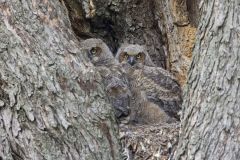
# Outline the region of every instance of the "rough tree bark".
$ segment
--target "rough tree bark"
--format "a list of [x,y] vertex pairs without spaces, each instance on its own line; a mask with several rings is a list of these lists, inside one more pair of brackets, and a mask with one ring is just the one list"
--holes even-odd
[[91,64],[87,64],[81,56],[79,49],[79,43],[72,31],[69,20],[67,16],[67,9],[58,1],[34,0],[13,0],[9,1],[1,0],[0,3],[0,115],[0,159],[37,159],[94,159],[99,160],[116,159],[120,159],[120,149],[117,137],[117,129],[111,108],[104,91],[101,78]]
[[174,159],[194,160],[212,159],[220,160],[240,160],[240,154],[240,82],[240,16],[240,0],[234,0],[230,1],[224,0],[216,0],[214,1],[206,0],[201,3],[201,17],[197,39],[193,53],[193,60],[190,71],[184,98],[182,122],[182,126],[179,145]]

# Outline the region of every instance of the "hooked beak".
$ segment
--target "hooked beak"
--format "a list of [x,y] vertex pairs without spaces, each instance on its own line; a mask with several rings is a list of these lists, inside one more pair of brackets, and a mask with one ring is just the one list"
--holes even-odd
[[128,62],[132,67],[136,62],[135,57],[131,56],[130,56],[128,60]]

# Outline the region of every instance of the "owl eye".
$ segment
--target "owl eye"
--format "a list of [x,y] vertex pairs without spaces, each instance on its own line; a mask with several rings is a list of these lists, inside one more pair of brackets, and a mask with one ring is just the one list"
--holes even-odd
[[100,47],[93,47],[92,49],[91,47],[90,53],[94,56],[99,56],[101,54],[102,50]]
[[97,53],[97,49],[98,48],[94,47],[89,51],[94,55]]
[[138,54],[137,57],[137,59],[140,59],[142,57],[141,54]]

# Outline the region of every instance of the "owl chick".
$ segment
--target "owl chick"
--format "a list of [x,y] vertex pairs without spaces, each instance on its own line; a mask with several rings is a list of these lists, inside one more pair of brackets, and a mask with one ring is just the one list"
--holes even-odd
[[[182,97],[182,92],[180,86],[172,74],[165,70],[159,67],[155,67],[149,55],[144,47],[139,45],[125,45],[121,47],[117,53],[116,58],[122,65],[128,76],[130,85],[130,89],[134,96],[135,101],[132,101],[131,108],[132,113],[131,114],[132,120],[141,121],[141,120],[137,120],[142,117],[153,117],[157,115],[160,121],[173,118],[173,117],[179,120],[179,114],[178,114],[181,109]],[[159,110],[156,109],[156,105],[161,108]],[[150,112],[150,111],[154,106],[154,112]],[[147,119],[145,118],[143,120],[147,121]],[[159,114],[155,114],[159,111]],[[163,114],[167,114],[167,116]],[[154,118],[157,120],[158,118]]]
[[103,80],[104,85],[107,93],[108,98],[114,109],[116,117],[119,118],[127,116],[129,113],[129,102],[130,94],[131,94],[129,90],[128,81],[123,72],[119,66],[119,64],[115,59],[113,55],[107,45],[100,39],[91,38],[86,40],[81,43],[81,47],[83,52],[88,60],[96,67],[96,69],[100,74]]

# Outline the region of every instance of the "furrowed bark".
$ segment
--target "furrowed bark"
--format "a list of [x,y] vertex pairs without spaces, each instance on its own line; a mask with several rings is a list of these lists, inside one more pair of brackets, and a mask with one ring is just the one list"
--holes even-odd
[[16,0],[6,1],[0,1],[0,109],[0,159],[91,159],[102,160],[111,159],[120,159],[120,149],[117,137],[117,129],[111,107],[107,99],[103,86],[101,78],[92,65],[87,63],[81,55],[79,47],[79,42],[73,33],[67,14],[67,9],[58,1],[32,0],[26,0],[20,1]]
[[236,160],[240,159],[240,140],[239,136],[240,130],[240,60],[240,51],[239,24],[240,4],[238,0],[229,1],[225,0],[221,1],[220,0],[210,1],[206,0],[201,3],[201,18],[199,22],[199,30],[197,35],[197,39],[193,53],[193,61],[190,70],[187,85],[185,92],[183,107],[182,126],[178,149],[175,155],[175,159],[181,159],[196,160],[209,159]]

